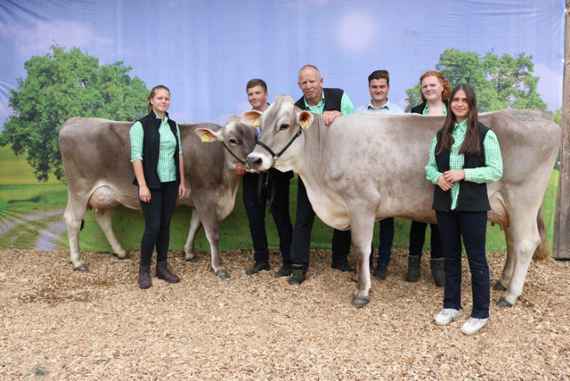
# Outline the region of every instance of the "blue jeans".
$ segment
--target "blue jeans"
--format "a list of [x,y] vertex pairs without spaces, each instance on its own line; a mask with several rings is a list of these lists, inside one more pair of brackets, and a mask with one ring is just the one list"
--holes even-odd
[[390,261],[393,242],[394,234],[394,218],[387,218],[380,221],[379,226],[379,247],[378,268],[386,269]]
[[485,252],[487,212],[462,212],[458,211],[442,212],[436,212],[442,247],[445,259],[445,282],[443,308],[461,309],[461,238],[463,242],[467,253],[472,280],[473,307],[471,318],[489,318],[490,290],[490,274]]

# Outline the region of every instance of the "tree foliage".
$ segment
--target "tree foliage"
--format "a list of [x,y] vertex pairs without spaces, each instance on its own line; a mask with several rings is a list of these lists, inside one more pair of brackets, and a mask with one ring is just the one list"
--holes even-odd
[[[481,56],[473,52],[465,52],[454,49],[446,49],[440,56],[439,62],[435,67],[450,81],[452,88],[457,84],[466,83],[474,87],[476,92],[480,111],[492,111],[510,108],[521,109],[533,109],[546,110],[546,105],[537,91],[538,77],[534,75],[534,65],[532,61],[532,56],[523,53],[516,56],[505,54],[498,56],[492,52]],[[420,104],[420,91],[419,84],[407,90],[408,100],[410,105]]]
[[27,160],[33,168],[38,180],[45,181],[52,172],[59,180],[63,175],[60,153],[58,147],[58,132],[65,121],[71,117],[98,117],[116,120],[132,120],[145,113],[147,89],[143,81],[129,76],[131,68],[120,62],[104,65],[100,64],[97,58],[88,55],[76,48],[67,51],[59,47],[52,47],[50,52],[44,56],[34,56],[25,62],[26,78],[18,80],[18,86],[10,94],[10,105],[15,113],[5,123],[0,142],[3,145],[9,144],[16,154],[26,154]]

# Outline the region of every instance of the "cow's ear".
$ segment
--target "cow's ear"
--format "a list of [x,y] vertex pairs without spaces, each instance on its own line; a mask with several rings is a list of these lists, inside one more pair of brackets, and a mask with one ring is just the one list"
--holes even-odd
[[198,128],[193,132],[200,138],[202,142],[207,143],[218,141],[218,140],[223,141],[222,130],[218,131],[217,132],[207,128]]
[[310,127],[313,121],[313,115],[311,112],[305,111],[301,111],[297,116],[297,121],[301,128],[306,129]]
[[246,112],[242,115],[242,119],[249,125],[256,128],[261,126],[261,120],[262,112],[256,111],[257,110],[252,110],[247,112]]

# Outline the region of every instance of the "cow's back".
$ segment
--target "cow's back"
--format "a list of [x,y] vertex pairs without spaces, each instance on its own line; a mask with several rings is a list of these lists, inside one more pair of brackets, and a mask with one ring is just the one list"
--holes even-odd
[[[379,216],[399,216],[425,220],[431,217],[432,185],[425,178],[425,166],[428,160],[431,141],[444,122],[444,117],[428,117],[412,114],[392,115],[364,112],[340,118],[329,128],[321,126],[313,131],[307,131],[308,138],[318,142],[319,150],[308,154],[321,176],[319,181],[323,189],[331,189],[347,198],[360,197],[364,193],[379,200]],[[549,174],[555,159],[561,135],[560,128],[541,112],[510,110],[481,114],[480,120],[496,133],[500,141],[504,164],[504,177],[500,182],[493,185],[491,191],[496,191],[505,184],[521,183],[529,180],[529,174]]]

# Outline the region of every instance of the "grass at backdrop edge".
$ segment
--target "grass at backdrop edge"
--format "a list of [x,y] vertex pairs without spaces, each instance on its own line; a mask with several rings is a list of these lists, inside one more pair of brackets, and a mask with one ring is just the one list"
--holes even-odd
[[[38,183],[35,179],[32,169],[22,156],[16,157],[8,147],[0,147],[0,219],[16,217],[23,214],[65,208],[67,196],[66,186],[51,177],[47,183]],[[251,239],[240,188],[233,213],[221,224],[220,243],[222,250],[251,249]],[[140,212],[117,207],[113,214],[113,223],[115,232],[122,245],[128,250],[135,250],[139,247],[143,229],[143,218]],[[88,211],[85,218],[85,227],[80,236],[80,244],[82,250],[107,252],[111,249],[96,223],[92,211]],[[184,245],[190,221],[190,210],[183,207],[177,209],[173,217],[171,232],[171,250],[181,250]],[[559,175],[559,171],[553,171],[544,201],[544,217],[549,245],[552,241],[554,222],[554,209]],[[330,249],[332,230],[316,218],[313,230],[311,247],[315,248]],[[408,245],[410,222],[402,219],[396,219],[395,228],[394,247],[407,249]],[[505,251],[504,235],[498,226],[488,227],[487,247],[489,251]],[[269,246],[273,250],[278,250],[278,237],[272,217],[267,209],[266,222]],[[197,236],[196,245],[197,251],[205,251],[209,249],[203,230]],[[296,199],[296,179],[291,184],[290,201],[290,210],[294,222],[294,207]],[[378,224],[375,225],[374,246],[377,251],[378,245]],[[426,243],[424,249],[429,250],[429,233],[426,233]],[[0,247],[6,247],[2,243],[4,237],[0,237]],[[67,239],[63,239],[63,247],[67,248]],[[38,239],[28,232],[30,239]]]

